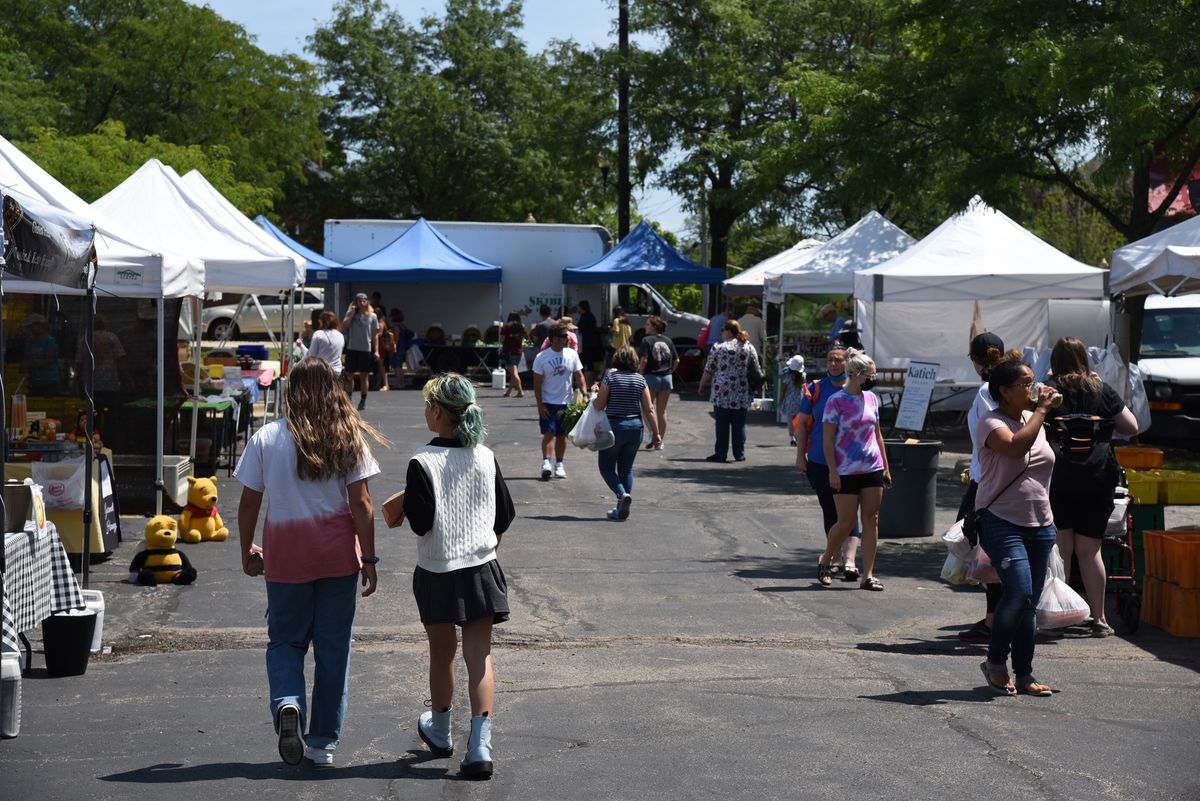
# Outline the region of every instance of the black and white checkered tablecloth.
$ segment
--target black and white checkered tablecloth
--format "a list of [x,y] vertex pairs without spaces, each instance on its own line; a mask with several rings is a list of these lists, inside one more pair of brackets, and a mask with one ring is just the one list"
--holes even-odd
[[53,523],[48,522],[46,534],[38,536],[34,522],[30,521],[24,532],[4,534],[5,559],[3,619],[0,646],[6,651],[19,651],[18,634],[36,628],[43,619],[56,612],[85,607],[81,592]]

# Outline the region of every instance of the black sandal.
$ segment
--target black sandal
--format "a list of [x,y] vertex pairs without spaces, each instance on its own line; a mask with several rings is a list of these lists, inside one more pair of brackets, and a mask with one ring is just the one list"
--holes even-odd
[[852,565],[847,565],[842,568],[841,579],[847,582],[853,582],[859,580],[860,576],[860,573],[858,569]]
[[860,585],[860,589],[868,590],[878,592],[884,590],[884,586],[879,580],[872,576],[863,579]]
[[818,574],[817,578],[819,583],[824,586],[830,586],[832,583],[832,573],[830,565],[818,563]]

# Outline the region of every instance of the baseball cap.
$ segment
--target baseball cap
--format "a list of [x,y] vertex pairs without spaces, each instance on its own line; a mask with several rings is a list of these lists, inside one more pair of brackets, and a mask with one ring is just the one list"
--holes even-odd
[[1001,352],[1005,351],[1002,339],[996,334],[989,332],[984,332],[974,337],[971,341],[969,351],[969,357],[974,361],[980,364],[985,364],[988,351],[993,348]]

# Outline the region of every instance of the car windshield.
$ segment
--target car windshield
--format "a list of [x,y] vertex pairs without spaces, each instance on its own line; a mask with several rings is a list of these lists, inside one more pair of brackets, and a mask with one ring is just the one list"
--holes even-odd
[[1174,309],[1147,309],[1144,315],[1140,353],[1141,358],[1173,358],[1200,357],[1200,308],[1178,308]]

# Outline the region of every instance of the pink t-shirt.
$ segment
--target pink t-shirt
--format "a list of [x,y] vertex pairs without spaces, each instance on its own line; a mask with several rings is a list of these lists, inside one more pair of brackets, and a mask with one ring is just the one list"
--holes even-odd
[[360,570],[358,539],[346,486],[379,474],[381,469],[367,450],[366,457],[349,475],[320,481],[300,480],[297,474],[296,448],[285,420],[277,420],[260,428],[249,440],[234,475],[246,487],[266,494],[268,503],[263,530],[264,574],[268,581],[284,583],[305,583],[319,579],[345,576]]
[[879,400],[873,392],[865,391],[860,394],[851,394],[841,391],[831,396],[825,404],[822,422],[839,426],[834,441],[837,474],[843,476],[867,474],[883,470],[885,465],[876,435],[876,428],[878,420]]
[[1048,492],[1055,459],[1053,451],[1046,439],[1043,428],[1039,427],[1037,438],[1028,455],[1018,458],[1004,456],[986,445],[986,441],[993,431],[1006,427],[1015,434],[1025,425],[1032,413],[1023,411],[1021,422],[1014,421],[997,411],[991,411],[981,417],[976,432],[976,442],[981,443],[979,450],[981,473],[976,501],[976,509],[987,509],[998,517],[1015,525],[1030,527],[1051,525],[1053,520]]

